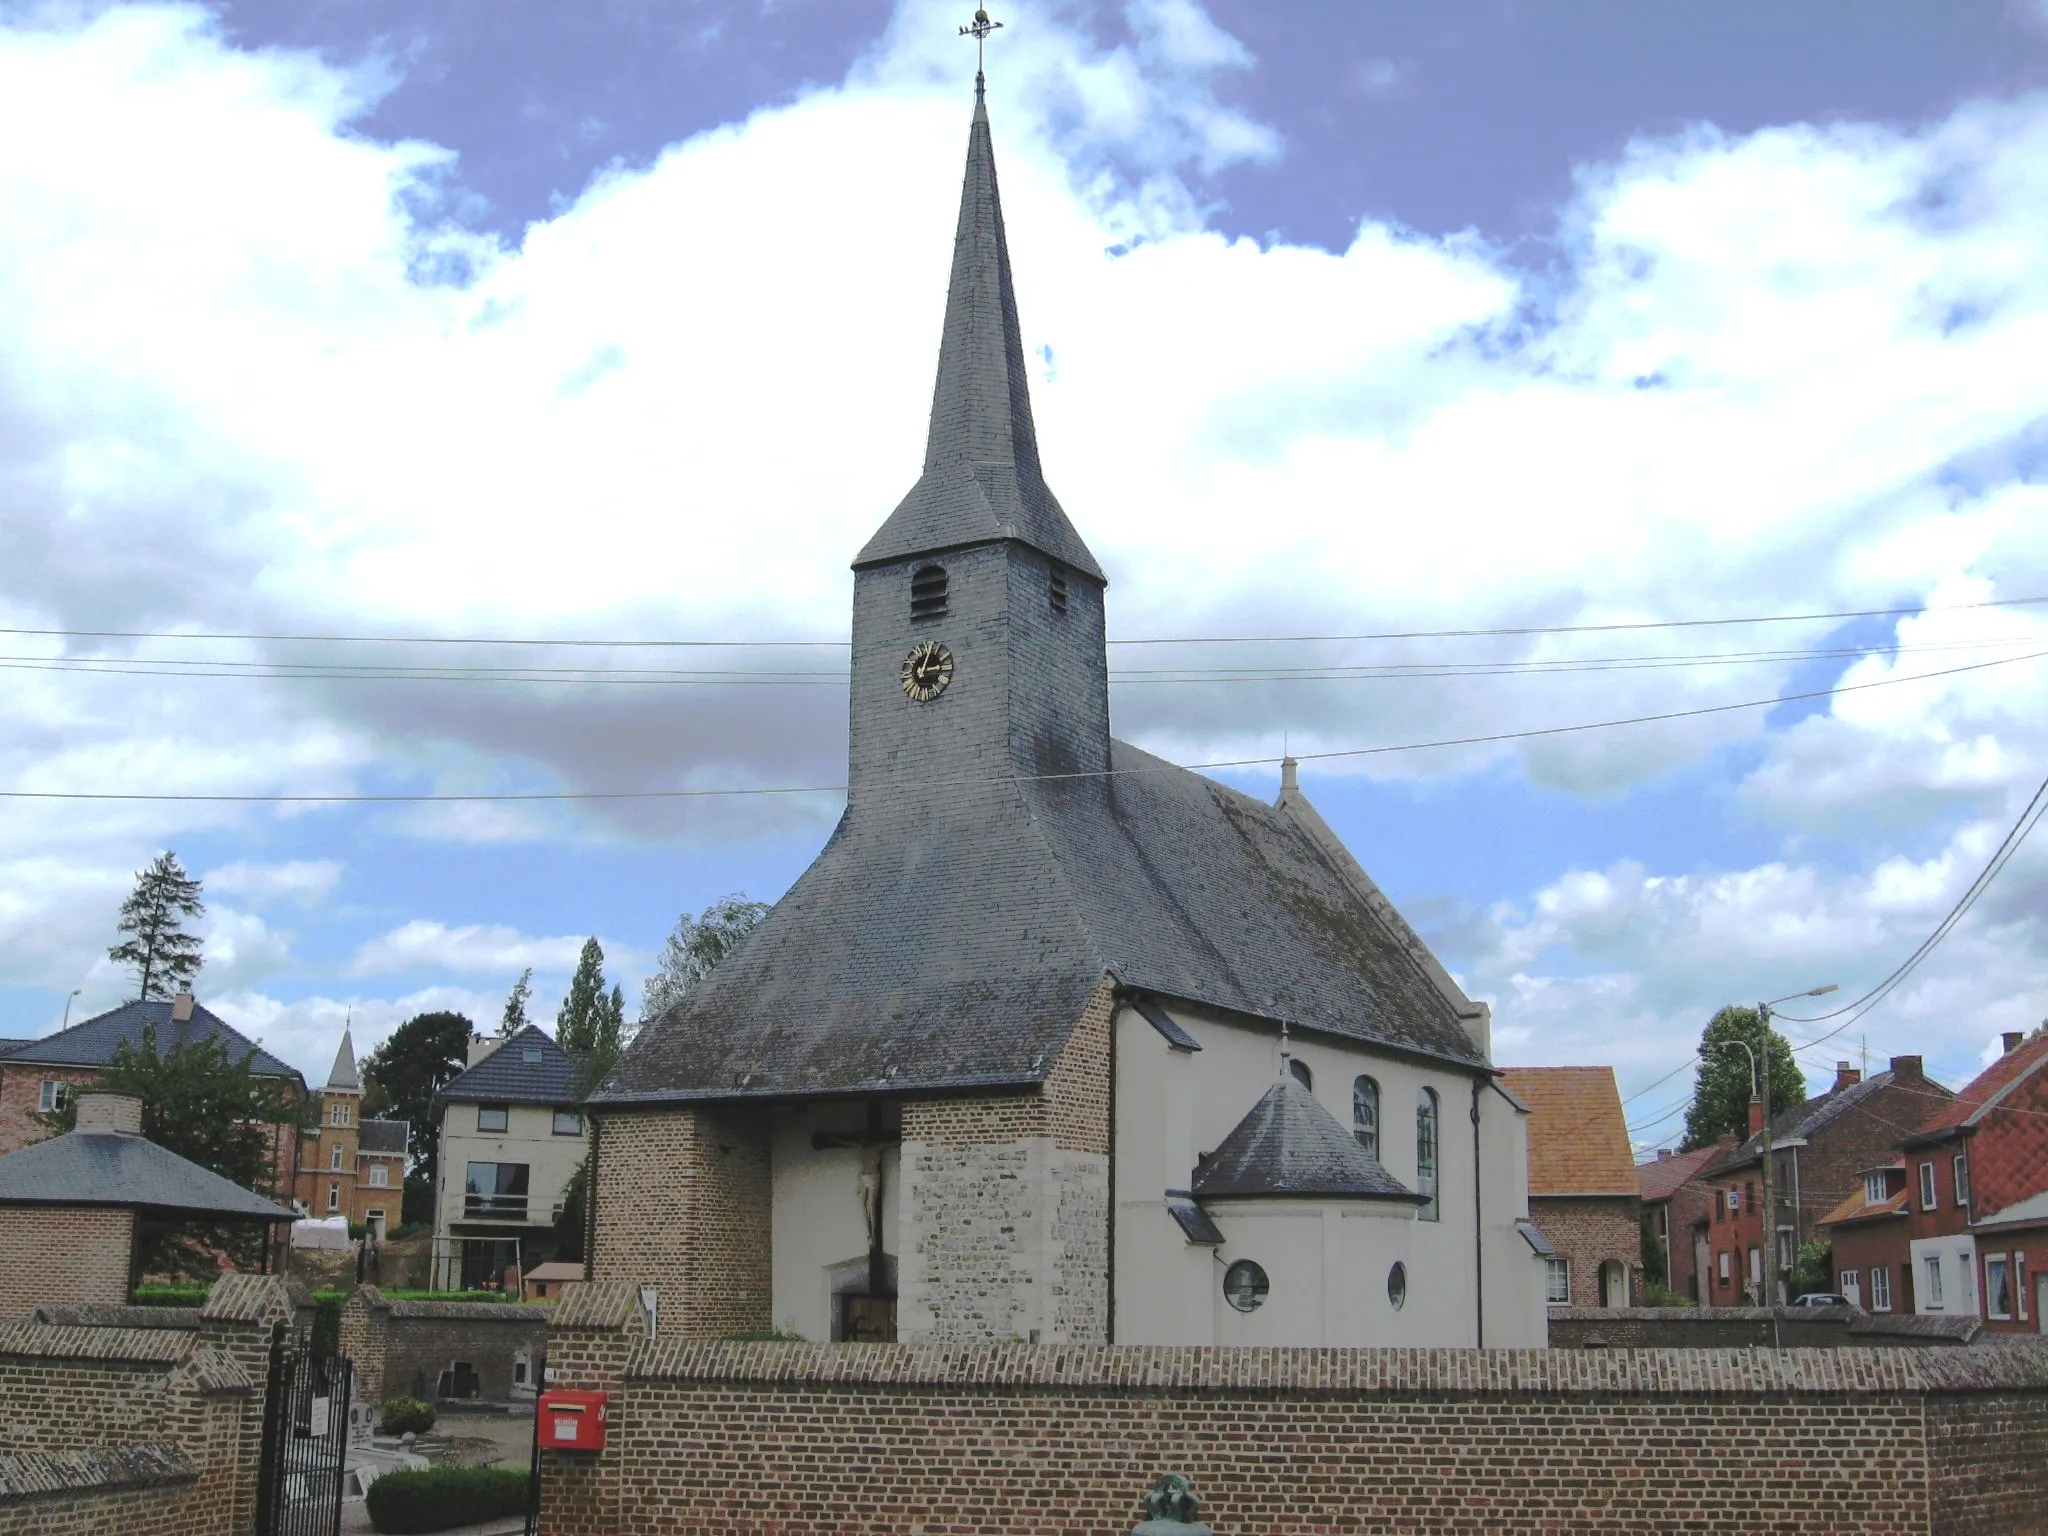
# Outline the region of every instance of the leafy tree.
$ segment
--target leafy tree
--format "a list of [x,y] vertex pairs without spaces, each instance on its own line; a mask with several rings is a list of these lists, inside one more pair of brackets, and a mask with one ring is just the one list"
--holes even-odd
[[566,997],[558,1013],[556,1039],[577,1064],[576,1088],[579,1098],[602,1080],[615,1063],[623,1047],[623,993],[616,985],[606,990],[601,946],[594,936],[585,942]]
[[1661,1288],[1667,1285],[1668,1267],[1664,1246],[1657,1235],[1652,1215],[1645,1210],[1640,1219],[1640,1235],[1643,1274],[1646,1290],[1653,1287]]
[[135,888],[120,909],[117,932],[130,936],[107,951],[113,961],[136,968],[139,1000],[166,999],[192,982],[203,962],[201,938],[185,931],[184,922],[204,915],[200,881],[188,876],[172,851],[159,854],[146,870],[137,872]]
[[555,1258],[565,1262],[582,1263],[587,1193],[587,1157],[565,1188],[561,1210],[555,1221]]
[[[121,1040],[93,1091],[133,1096],[142,1103],[142,1130],[144,1137],[240,1186],[281,1201],[289,1198],[289,1188],[278,1188],[275,1126],[307,1126],[311,1108],[288,1080],[259,1076],[253,1070],[254,1048],[236,1060],[218,1035],[188,1039],[160,1052],[155,1024],[143,1028],[140,1044]],[[225,1252],[239,1268],[253,1267],[261,1260],[264,1232],[246,1224],[144,1221],[137,1226],[137,1262],[141,1272],[209,1276],[218,1271],[218,1255]],[[76,1099],[44,1119],[59,1133],[76,1128]],[[288,1186],[291,1169],[281,1170]]]
[[643,1026],[669,1010],[745,938],[770,909],[768,904],[747,899],[741,892],[717,900],[698,917],[683,913],[674,932],[666,939],[657,974],[644,983],[639,1020]]
[[1804,1079],[1789,1042],[1774,1029],[1767,1030],[1755,1008],[1731,1005],[1721,1008],[1706,1026],[1701,1038],[1693,1098],[1687,1113],[1683,1150],[1695,1150],[1712,1144],[1720,1134],[1731,1132],[1745,1139],[1748,1133],[1748,1107],[1752,1094],[1751,1057],[1735,1043],[1747,1044],[1762,1072],[1766,1050],[1769,1054],[1770,1103],[1767,1110],[1773,1116],[1805,1099]]
[[412,1169],[407,1178],[408,1193],[417,1177],[430,1188],[437,1168],[438,1121],[434,1111],[434,1095],[465,1068],[468,1047],[475,1033],[471,1020],[457,1012],[430,1012],[414,1016],[399,1027],[362,1061],[366,1106],[375,1101],[385,1114],[409,1121],[408,1142]]
[[508,1038],[531,1023],[527,1013],[527,1005],[531,997],[532,968],[528,967],[522,973],[509,994],[504,1008],[499,1033]]

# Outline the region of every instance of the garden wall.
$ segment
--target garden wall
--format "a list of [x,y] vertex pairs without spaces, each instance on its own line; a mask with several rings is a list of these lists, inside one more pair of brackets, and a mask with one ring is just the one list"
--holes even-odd
[[[1619,1309],[1553,1307],[1549,1309],[1549,1345],[1555,1349],[1611,1347],[1667,1349],[1773,1347],[1773,1308],[1641,1308]],[[1776,1343],[1783,1348],[1896,1347],[1969,1344],[1984,1332],[1980,1318],[1863,1313],[1850,1307],[1810,1308],[1776,1307]]]
[[549,1307],[480,1302],[394,1301],[373,1286],[358,1287],[342,1306],[340,1353],[355,1362],[357,1400],[371,1406],[397,1395],[433,1400],[442,1395],[443,1375],[458,1363],[469,1367],[475,1378],[474,1398],[487,1403],[532,1397],[543,1365]]
[[543,1452],[541,1528],[551,1536],[612,1536],[616,1533],[948,1533],[1129,1532],[1145,1488],[1165,1470],[1188,1474],[1218,1535],[1579,1528],[1625,1531],[1960,1533],[2048,1531],[2048,1345],[1945,1350],[1271,1350],[1164,1347],[740,1344],[649,1338],[633,1286],[606,1281],[568,1288],[550,1334],[550,1384],[610,1391],[610,1444],[601,1456]]

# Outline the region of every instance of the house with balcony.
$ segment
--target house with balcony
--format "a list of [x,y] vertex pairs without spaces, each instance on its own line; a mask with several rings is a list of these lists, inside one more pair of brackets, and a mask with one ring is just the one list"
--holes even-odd
[[588,1151],[585,1119],[575,1091],[576,1065],[549,1034],[534,1025],[510,1035],[473,1041],[466,1069],[437,1095],[439,1159],[435,1193],[433,1284],[440,1289],[478,1289],[502,1285],[509,1271],[523,1271],[554,1255],[556,1220]]
[[2048,1332],[2048,1032],[2033,1034],[2005,1033],[2002,1054],[1957,1094],[1924,1105],[1915,1127],[1826,1219],[1840,1288],[1869,1309],[1982,1318],[1992,1332]]

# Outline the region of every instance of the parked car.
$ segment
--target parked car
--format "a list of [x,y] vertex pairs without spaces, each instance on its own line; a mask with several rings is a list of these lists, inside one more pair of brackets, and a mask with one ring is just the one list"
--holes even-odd
[[1839,1293],[1810,1293],[1794,1299],[1792,1305],[1802,1307],[1818,1307],[1841,1306],[1846,1307],[1854,1305],[1847,1296]]

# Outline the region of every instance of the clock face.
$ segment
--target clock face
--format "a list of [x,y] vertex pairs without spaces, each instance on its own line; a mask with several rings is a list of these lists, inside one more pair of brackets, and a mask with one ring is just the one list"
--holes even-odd
[[953,675],[954,662],[950,652],[942,645],[934,641],[923,641],[911,649],[902,666],[900,674],[901,686],[908,697],[915,702],[930,702],[946,689]]

